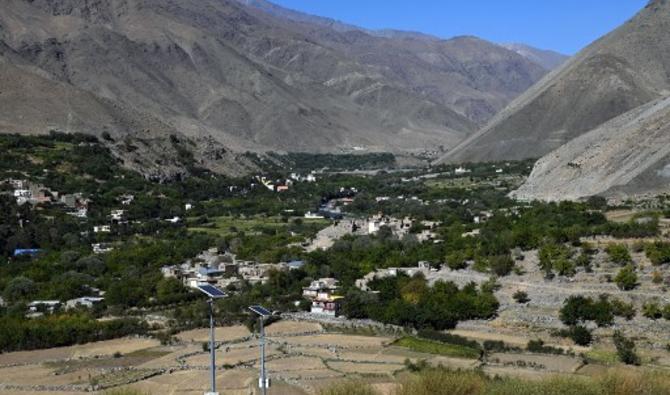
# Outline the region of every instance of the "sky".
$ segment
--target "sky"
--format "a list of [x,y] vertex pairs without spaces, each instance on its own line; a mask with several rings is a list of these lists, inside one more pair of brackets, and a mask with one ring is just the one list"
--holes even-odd
[[270,0],[279,5],[311,14],[323,16],[370,29],[390,28],[423,32],[443,38],[448,38],[461,35],[472,35],[498,43],[522,43],[571,55],[629,19],[647,4],[649,0],[410,0]]

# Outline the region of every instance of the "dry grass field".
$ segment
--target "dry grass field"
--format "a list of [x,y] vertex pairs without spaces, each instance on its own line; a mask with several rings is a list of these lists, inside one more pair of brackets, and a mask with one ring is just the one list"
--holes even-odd
[[[281,321],[268,327],[267,370],[273,382],[270,395],[314,394],[343,380],[357,380],[371,385],[382,393],[389,393],[395,382],[406,375],[406,361],[417,364],[423,360],[430,365],[469,370],[479,368],[488,374],[526,378],[539,378],[557,375],[599,375],[611,367],[606,360],[611,353],[609,349],[585,350],[594,360],[603,360],[600,364],[584,365],[580,357],[517,353],[496,353],[483,360],[462,358],[418,352],[393,344],[394,338],[387,336],[357,336],[330,331],[326,333],[318,323]],[[167,346],[146,338],[128,338],[55,349],[0,354],[0,394],[20,395],[81,394],[87,392],[103,394],[110,389],[133,389],[147,394],[170,395],[197,395],[206,391],[209,383],[209,356],[202,348],[202,342],[207,339],[207,330],[193,330],[177,334],[178,343]],[[217,386],[221,395],[256,394],[259,362],[258,340],[244,326],[217,328],[218,340],[222,341],[217,350]],[[511,345],[523,345],[523,336],[499,335],[468,330],[460,330],[455,333],[480,341],[487,339],[503,340]],[[667,365],[668,359],[661,354],[646,358],[658,366]]]

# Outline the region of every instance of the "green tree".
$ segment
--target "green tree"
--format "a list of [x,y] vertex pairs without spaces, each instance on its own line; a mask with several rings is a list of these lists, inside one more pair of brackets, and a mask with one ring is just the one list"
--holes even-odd
[[588,346],[593,340],[592,334],[588,329],[581,325],[577,325],[569,329],[568,333],[568,337],[574,341],[576,345],[584,346]]
[[378,301],[376,295],[361,291],[357,289],[350,289],[347,293],[341,308],[341,313],[348,318],[353,319],[361,319],[368,318],[369,310],[370,309],[375,307]]
[[511,272],[515,265],[514,261],[509,254],[505,255],[494,256],[489,258],[489,266],[492,272],[497,275],[502,277],[507,275]]
[[637,285],[638,278],[634,268],[630,263],[623,268],[618,273],[614,280],[619,288],[625,291],[634,289]]
[[20,276],[10,280],[5,289],[3,294],[6,301],[12,303],[20,301],[28,300],[29,298],[33,297],[36,291],[36,286],[33,280],[25,277]]
[[631,263],[632,259],[629,252],[627,247],[622,244],[613,244],[608,246],[605,250],[609,256],[611,262],[622,266]]
[[466,268],[467,266],[465,254],[460,251],[454,251],[446,255],[445,261],[448,267],[453,270],[458,270]]
[[621,332],[617,330],[614,334],[613,339],[617,352],[617,354],[621,362],[631,365],[640,365],[640,359],[635,350],[635,345],[634,341],[625,337]]
[[162,278],[156,285],[156,295],[159,301],[174,300],[174,298],[185,294],[187,290],[182,283],[182,282],[175,278]]

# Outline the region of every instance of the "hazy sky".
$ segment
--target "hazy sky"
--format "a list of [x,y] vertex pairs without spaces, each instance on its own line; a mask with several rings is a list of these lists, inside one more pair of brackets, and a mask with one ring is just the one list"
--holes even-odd
[[647,4],[649,0],[410,0],[274,0],[275,4],[317,15],[324,16],[371,29],[391,28],[424,32],[445,38],[461,35],[474,35],[497,43],[518,42],[546,49],[551,49],[568,54],[573,54],[583,47],[616,27],[631,17]]

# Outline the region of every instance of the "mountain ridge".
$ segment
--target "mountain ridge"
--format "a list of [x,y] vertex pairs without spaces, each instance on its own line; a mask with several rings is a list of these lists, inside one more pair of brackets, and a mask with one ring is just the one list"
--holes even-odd
[[439,162],[458,162],[465,159],[474,161],[537,158],[548,153],[574,138],[628,111],[663,96],[670,88],[667,77],[670,66],[670,56],[662,44],[670,41],[670,7],[665,0],[653,1],[630,20],[612,32],[594,42],[557,69],[547,75],[490,120],[487,126],[465,140],[443,157]]
[[[97,134],[108,131],[113,139],[166,137],[173,134],[197,141],[214,142],[229,152],[277,150],[281,151],[338,152],[361,148],[370,151],[408,152],[445,149],[455,145],[546,73],[541,67],[514,52],[477,38],[437,40],[422,37],[406,38],[372,36],[358,29],[343,31],[321,24],[278,17],[235,0],[121,0],[99,1],[77,0],[8,0],[0,3],[0,57],[18,74],[31,74],[57,83],[75,96],[86,93],[91,100],[81,100],[78,119],[88,118],[86,123],[69,123],[65,117],[37,118],[20,125],[21,114],[30,114],[30,100],[15,100],[0,112],[0,123],[5,123],[8,132],[44,133],[54,129]],[[117,113],[115,108],[132,109],[135,115],[115,124],[105,114]],[[41,101],[43,108],[61,108],[55,97],[47,97],[55,103]],[[12,94],[21,97],[21,89],[14,86]]]

